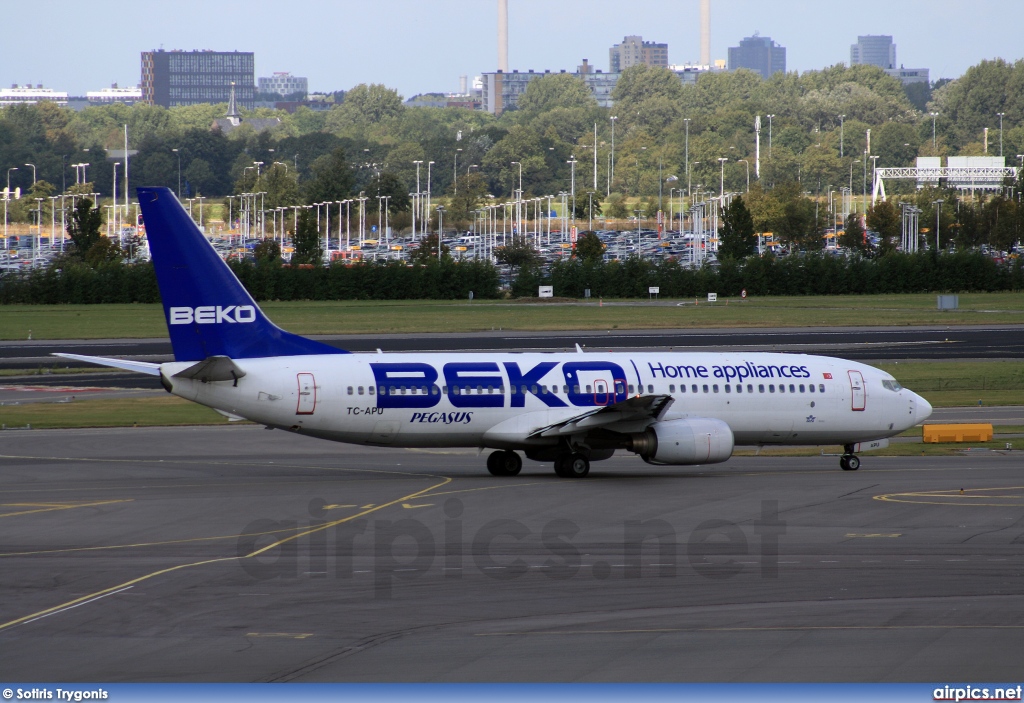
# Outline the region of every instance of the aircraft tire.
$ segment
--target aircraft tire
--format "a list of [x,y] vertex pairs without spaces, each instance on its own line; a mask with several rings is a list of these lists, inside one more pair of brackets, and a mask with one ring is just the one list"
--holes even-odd
[[522,458],[514,451],[509,450],[499,453],[502,455],[500,461],[503,471],[501,475],[508,476],[515,476],[519,474],[522,468]]
[[504,475],[503,471],[504,467],[504,451],[494,451],[488,456],[486,465],[490,474],[494,476],[500,476]]
[[860,465],[860,459],[854,455],[849,455],[851,456],[844,457],[845,461],[845,465],[843,465],[844,470],[855,471],[859,469]]
[[590,468],[590,463],[587,457],[582,454],[574,454],[563,464],[567,477],[572,478],[584,478],[589,474]]
[[571,459],[571,455],[560,455],[555,459],[554,466],[554,470],[557,476],[561,478],[570,478],[572,477],[567,467],[569,462]]

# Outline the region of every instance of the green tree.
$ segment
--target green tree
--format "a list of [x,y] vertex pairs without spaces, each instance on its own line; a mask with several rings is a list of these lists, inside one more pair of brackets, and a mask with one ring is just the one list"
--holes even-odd
[[559,108],[577,108],[594,109],[599,106],[583,79],[568,73],[546,74],[541,78],[530,81],[517,103],[518,111],[533,115]]
[[[438,261],[438,234],[432,233],[421,239],[418,245],[410,254],[410,262],[417,264],[430,264]],[[442,260],[451,259],[449,246],[444,244],[442,239],[440,255]]]
[[208,162],[200,157],[192,160],[188,167],[184,170],[183,177],[185,181],[183,195],[189,192],[194,195],[204,192],[208,192],[207,187],[213,185],[215,179],[215,175]]
[[265,192],[265,207],[269,209],[292,206],[299,203],[299,191],[296,176],[293,170],[289,170],[288,166],[282,163],[274,163],[260,174],[256,184],[256,192]]
[[292,239],[294,250],[291,260],[292,264],[310,264],[317,266],[321,263],[323,256],[322,240],[318,231],[316,217],[309,208],[303,208],[298,220],[298,225]]
[[723,210],[718,253],[719,259],[734,259],[739,260],[751,255],[756,251],[756,241],[753,217],[744,202],[742,197],[738,196]]
[[101,238],[100,232],[103,222],[102,213],[97,209],[93,209],[94,202],[88,198],[81,198],[76,202],[71,214],[67,229],[68,234],[72,241],[76,255],[81,259],[85,259],[87,253]]
[[605,246],[595,232],[584,232],[578,236],[575,245],[574,256],[584,261],[602,261]]
[[395,173],[385,171],[374,175],[367,184],[365,193],[368,198],[367,205],[369,212],[377,212],[381,204],[380,197],[388,197],[387,206],[387,211],[392,214],[409,210],[411,204],[407,185],[402,182]]
[[879,237],[879,249],[881,254],[886,254],[895,250],[897,241],[901,234],[902,226],[902,219],[900,214],[894,206],[888,201],[881,201],[869,208],[866,219],[868,229],[876,232]]
[[529,242],[529,238],[524,236],[515,237],[505,246],[495,249],[495,257],[498,263],[510,266],[513,278],[515,278],[515,272],[524,268],[528,268],[539,262],[539,255]]
[[[575,201],[575,217],[578,222],[588,222],[592,217],[596,218],[600,216],[602,212],[602,197],[600,192],[590,191],[577,191]],[[570,197],[570,209],[572,206],[572,201]],[[591,204],[593,208],[591,213]]]
[[401,116],[405,109],[401,95],[396,91],[381,84],[360,84],[348,91],[341,106],[332,110],[327,119],[326,127],[330,130],[336,132],[338,127],[345,127],[347,122],[369,123],[374,124]]
[[851,251],[867,252],[868,247],[865,236],[865,230],[861,223],[861,216],[852,212],[846,219],[844,232],[839,241],[840,245]]
[[458,184],[458,192],[454,193],[454,188],[449,188],[449,205],[447,211],[451,222],[466,222],[471,219],[473,211],[477,209],[480,203],[487,196],[487,185],[486,178],[481,174],[474,172],[460,178]]
[[328,154],[319,157],[311,164],[312,180],[306,183],[304,190],[304,196],[307,203],[342,200],[348,198],[352,193],[354,182],[353,172],[347,161],[344,148],[338,147]]
[[253,255],[257,261],[276,262],[280,262],[281,250],[280,244],[274,239],[268,238],[260,241],[253,249]]
[[607,200],[607,212],[608,216],[617,219],[622,219],[627,217],[626,202],[624,196],[619,193],[612,193]]

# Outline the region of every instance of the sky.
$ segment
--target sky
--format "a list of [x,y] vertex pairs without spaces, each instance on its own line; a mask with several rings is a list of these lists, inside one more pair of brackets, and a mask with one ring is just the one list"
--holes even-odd
[[[496,0],[175,0],[170,2],[38,0],[30,3],[4,0],[0,53],[0,86],[31,83],[78,95],[117,83],[122,87],[140,83],[140,52],[159,48],[255,51],[256,77],[283,71],[308,78],[311,91],[345,90],[360,83],[383,83],[407,97],[424,92],[457,92],[461,75],[473,76],[496,69]],[[859,0],[852,2],[781,0],[711,0],[711,59],[727,58],[727,48],[757,31],[787,48],[787,70],[803,72],[849,61],[849,47],[860,34],[891,34],[897,46],[897,62],[909,68],[930,68],[932,80],[959,77],[972,64],[997,57],[1012,61],[1024,58],[1024,2],[1013,0]],[[509,0],[509,69],[572,70],[586,57],[597,69],[608,70],[608,48],[629,34],[668,44],[670,64],[696,62],[699,58],[699,0]]]

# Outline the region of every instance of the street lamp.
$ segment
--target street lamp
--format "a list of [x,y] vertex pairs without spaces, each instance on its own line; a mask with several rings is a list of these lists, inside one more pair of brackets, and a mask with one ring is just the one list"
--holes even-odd
[[573,227],[575,227],[576,212],[575,193],[575,166],[578,161],[576,160],[574,155],[572,155],[570,160],[566,162],[571,165],[571,187],[572,209],[572,217]]
[[729,159],[721,156],[718,160],[721,166],[720,187],[720,197],[724,197],[724,165]]
[[936,252],[938,252],[940,247],[939,236],[940,224],[941,206],[944,201],[942,198],[932,202],[937,206],[936,213]]
[[840,153],[841,159],[844,155],[844,124],[845,114],[839,115],[841,123],[841,148]]
[[30,166],[33,170],[33,187],[35,186],[36,182],[36,167],[34,164],[26,163],[25,166]]
[[178,163],[178,185],[177,194],[180,202],[181,196],[181,167],[180,152],[178,148],[174,148],[170,150],[176,154]]
[[8,194],[7,199],[11,198],[10,197],[10,175],[11,171],[15,171],[20,169],[17,167],[12,167],[7,170],[7,192]]
[[937,151],[936,126],[936,118],[941,113],[935,112],[929,112],[930,116],[932,117],[933,125],[933,151]]
[[[684,161],[687,174],[688,182],[689,183],[690,165],[688,155],[688,140],[689,126],[691,119],[689,118],[684,118],[685,132]],[[687,195],[690,196],[689,190]]]
[[614,177],[614,173],[615,159],[614,155],[615,143],[615,124],[618,118],[617,116],[611,116],[610,119],[612,127],[611,142],[611,159],[609,173],[609,184],[608,188],[610,196],[610,184]]
[[769,121],[769,160],[772,156],[772,120],[775,115],[773,114],[768,114],[767,117]]
[[1000,123],[1000,157],[1004,156],[1003,155],[1003,120],[1005,113],[1001,112],[997,113]]
[[457,194],[457,163],[458,155],[462,150],[462,148],[456,148],[455,152],[454,163],[454,175],[453,192],[453,196]]

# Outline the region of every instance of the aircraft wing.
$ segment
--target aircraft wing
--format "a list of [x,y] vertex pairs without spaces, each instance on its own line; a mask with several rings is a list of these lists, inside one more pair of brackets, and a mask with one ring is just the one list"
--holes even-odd
[[537,429],[530,433],[529,438],[554,437],[573,434],[583,431],[605,427],[622,422],[634,422],[640,420],[660,420],[675,400],[670,395],[644,395],[632,397],[615,404],[591,409],[580,414]]
[[155,363],[83,355],[64,353],[54,353],[55,356],[131,371],[156,376],[160,376],[160,365]]

